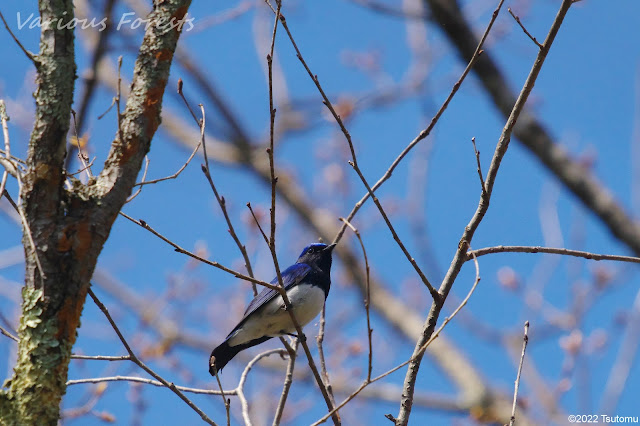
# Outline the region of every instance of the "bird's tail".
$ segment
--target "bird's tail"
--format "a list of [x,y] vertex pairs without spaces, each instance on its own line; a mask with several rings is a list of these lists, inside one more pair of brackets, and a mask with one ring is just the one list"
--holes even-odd
[[270,337],[266,336],[240,345],[233,346],[229,345],[228,340],[226,340],[212,351],[209,361],[209,371],[212,376],[214,376],[223,369],[230,360],[243,350],[259,344],[272,338]]
[[214,376],[238,353],[242,350],[239,346],[230,346],[226,340],[225,342],[215,348],[212,352],[209,361],[209,371],[212,376]]

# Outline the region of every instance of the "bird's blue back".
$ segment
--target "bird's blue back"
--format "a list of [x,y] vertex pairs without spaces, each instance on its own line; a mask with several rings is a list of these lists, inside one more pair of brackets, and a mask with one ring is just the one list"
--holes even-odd
[[[299,283],[308,275],[311,270],[309,265],[302,263],[296,263],[281,272],[283,283],[286,290]],[[265,287],[249,304],[244,314],[242,319],[234,329],[228,334],[231,335],[239,328],[243,325],[248,316],[280,294],[276,291]],[[276,285],[279,285],[277,277],[269,283]]]

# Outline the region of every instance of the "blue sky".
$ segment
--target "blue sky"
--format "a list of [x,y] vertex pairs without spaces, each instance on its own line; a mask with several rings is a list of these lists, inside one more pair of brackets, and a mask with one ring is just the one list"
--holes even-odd
[[[528,358],[552,390],[562,379],[567,362],[560,340],[573,330],[567,327],[536,335],[546,322],[525,307],[523,292],[506,291],[499,283],[498,272],[509,267],[529,289],[545,282],[543,297],[551,311],[569,310],[577,288],[590,288],[595,269],[603,267],[616,278],[606,291],[592,294],[595,301],[577,327],[587,339],[607,335],[605,346],[581,357],[569,376],[572,388],[557,399],[565,413],[639,415],[635,397],[640,391],[640,371],[636,361],[629,374],[628,385],[614,413],[599,413],[600,398],[624,337],[625,323],[638,292],[637,266],[518,254],[499,254],[480,258],[481,283],[464,311],[473,316],[452,321],[445,330],[493,387],[510,394],[516,369],[503,347],[479,337],[474,320],[503,333],[519,334],[526,319],[532,321]],[[631,176],[638,167],[638,118],[640,47],[637,24],[640,8],[638,1],[599,2],[583,0],[572,7],[541,72],[528,106],[572,157],[590,160],[595,175],[632,217],[637,217],[638,186]],[[485,172],[504,123],[474,76],[470,74],[431,136],[410,154],[378,193],[402,238],[436,284],[441,279],[480,197],[471,138],[475,137]],[[407,25],[403,20],[373,12],[348,0],[319,2],[292,2],[284,5],[288,23],[307,62],[333,100],[352,99],[364,104],[369,95],[404,82],[414,55],[407,45]],[[161,315],[176,319],[188,330],[211,338],[211,348],[224,336],[249,299],[248,287],[226,273],[192,264],[150,234],[123,219],[117,219],[98,266],[152,302],[169,298],[169,305],[158,304]],[[599,253],[631,254],[524,148],[514,140],[502,164],[489,210],[472,243],[473,248],[497,245],[556,245]],[[267,142],[269,118],[264,52],[257,53],[256,38],[269,41],[272,19],[263,3],[238,17],[213,26],[203,25],[207,18],[237,7],[241,2],[193,4],[194,31],[185,33],[180,42],[208,75],[256,144]],[[346,142],[327,117],[316,89],[300,64],[283,32],[279,30],[276,55],[286,80],[288,96],[303,107],[310,129],[288,134],[277,144],[276,166],[291,174],[317,209],[328,209],[335,219],[346,215],[365,190],[347,163]],[[441,32],[428,22],[424,34],[428,71],[422,90],[377,107],[361,109],[347,120],[363,172],[370,182],[377,180],[397,154],[426,126],[464,67]],[[146,222],[187,248],[205,245],[211,258],[241,270],[242,264],[196,159],[177,180],[148,186],[123,211]],[[372,205],[367,204],[353,222],[361,230],[376,277],[426,318],[428,296]],[[241,168],[214,163],[211,170],[242,238],[249,246],[257,276],[269,281],[274,274],[267,249],[250,223],[245,204],[268,211],[269,187]],[[0,51],[7,60],[0,73],[0,96],[7,101],[13,154],[25,157],[33,111],[34,70],[4,30],[0,32]],[[339,359],[347,343],[365,342],[363,303],[337,261],[328,306],[328,349]],[[538,49],[522,32],[504,9],[485,48],[502,67],[514,91],[520,90]],[[284,201],[278,204],[278,252],[281,266],[293,262],[303,246],[317,238]],[[77,345],[84,353],[113,355],[125,353],[95,307],[87,302]],[[182,67],[174,67],[165,97],[165,110],[174,112],[191,126],[188,115],[173,92],[178,77],[185,79],[185,93],[194,106],[202,101],[210,117],[208,132],[222,140],[229,134],[210,103]],[[113,93],[102,85],[92,104],[88,126],[91,154],[100,166],[115,132],[114,112],[96,120],[109,107]],[[414,346],[374,313],[376,372],[381,372],[408,358]],[[167,390],[142,388],[148,407],[143,416],[143,424],[198,420],[197,416]],[[161,128],[152,146],[149,179],[175,172],[190,154]],[[172,354],[192,375],[177,375],[160,361],[153,366],[172,380],[195,386],[212,386],[204,366],[208,352],[177,348]],[[538,39],[543,39],[560,2],[545,0],[508,4]],[[0,312],[15,323],[22,263],[0,269]],[[18,28],[18,19],[37,11],[35,2],[5,2],[0,9],[25,47],[37,51],[38,29]],[[131,387],[123,383],[111,385],[95,409],[112,412],[124,425],[132,420]],[[108,293],[97,289],[125,331],[144,344],[158,337]],[[141,32],[123,30],[114,35],[108,59],[124,56],[122,74],[128,82]],[[297,382],[291,403],[314,402],[293,424],[308,424],[322,415],[324,407],[313,386]],[[452,395],[455,390],[437,367],[425,359],[418,381],[419,390]],[[71,365],[70,378],[135,373],[133,366],[114,366],[96,362]],[[0,215],[0,254],[21,245],[20,231],[6,213]],[[464,3],[478,33],[484,29],[495,2],[469,1]],[[411,418],[415,424],[446,424],[463,417],[417,407]],[[411,223],[411,202],[418,198],[426,214],[417,213],[431,245],[426,254]],[[383,424],[385,413],[397,414],[397,403],[368,404],[368,422]],[[476,276],[471,263],[465,266],[452,292],[463,298]],[[375,77],[346,64],[353,57],[376,59]],[[225,414],[219,400],[193,398],[217,421]],[[0,364],[9,375],[14,344],[0,339]],[[79,386],[70,389],[64,407],[80,406],[88,388]],[[363,368],[367,354],[344,358],[334,370]],[[90,62],[80,39],[76,47],[80,78]],[[242,369],[240,363],[225,370],[224,383],[233,388]],[[247,385],[252,393],[267,380],[266,373],[257,370]],[[535,405],[535,394],[525,376],[521,395]],[[345,177],[337,186],[326,181],[332,169]],[[198,297],[167,297],[172,286]],[[402,385],[404,370],[389,377],[386,382]],[[357,411],[362,400],[345,417],[358,424]],[[88,417],[68,423],[88,424],[98,419]],[[119,5],[116,17],[130,10]],[[358,246],[351,236],[342,243]],[[391,7],[401,8],[401,2],[388,2]],[[79,101],[81,77],[75,95]],[[16,195],[15,181],[8,188]],[[450,301],[447,313],[457,306]]]

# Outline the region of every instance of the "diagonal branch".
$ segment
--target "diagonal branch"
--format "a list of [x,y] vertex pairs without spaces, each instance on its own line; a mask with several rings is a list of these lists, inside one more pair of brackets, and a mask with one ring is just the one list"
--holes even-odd
[[[485,180],[485,192],[481,195],[479,204],[475,213],[464,231],[453,259],[439,290],[443,297],[442,302],[446,298],[467,258],[467,250],[478,227],[487,211],[500,164],[507,151],[515,124],[533,88],[538,75],[559,29],[572,3],[572,0],[563,0],[562,4],[545,40],[543,47],[539,52],[524,85],[507,121],[500,137]],[[417,342],[414,352],[416,358],[409,363],[404,384],[399,413],[395,424],[404,426],[408,424],[413,402],[413,395],[422,357],[419,351],[425,343],[431,338],[444,303],[433,303],[426,321],[421,338]]]
[[212,425],[217,425],[206,414],[189,399],[172,383],[168,382],[156,373],[137,357],[117,326],[106,308],[89,287],[88,293],[98,308],[102,311],[129,355],[131,361],[133,362],[146,372],[173,392],[191,408],[199,414],[203,421]]
[[28,51],[15,35],[11,29],[10,28],[4,17],[4,16],[0,10],[0,18],[2,21],[6,29],[9,33],[15,42],[23,52],[33,63],[37,65],[37,57],[32,52]]
[[[341,118],[336,111],[321,85],[317,75],[314,75],[304,59],[289,29],[284,16],[280,14],[280,20],[296,52],[298,58],[314,83],[323,99],[323,103],[328,109],[336,121],[348,144],[352,159],[349,163],[357,174],[379,211],[397,244],[422,281],[428,289],[434,300],[439,300],[440,296],[421,269],[402,241],[397,234],[382,205],[378,198],[374,195],[374,190],[364,176],[358,164],[355,149],[350,134]],[[348,220],[352,219],[349,216]]]
[[[515,138],[534,154],[541,162],[601,220],[614,236],[627,245],[636,255],[640,255],[640,227],[615,200],[610,191],[576,160],[572,159],[564,148],[555,143],[548,131],[534,115],[526,111],[521,116],[513,131]],[[423,0],[430,6],[433,19],[440,27],[456,48],[462,59],[466,61],[472,57],[477,42],[477,38],[470,24],[466,20],[456,0]],[[480,58],[474,71],[487,92],[504,117],[508,117],[516,100],[515,95],[491,54],[487,53]]]
[[520,361],[518,368],[517,375],[515,383],[513,400],[512,413],[510,421],[509,426],[514,426],[516,417],[517,398],[518,394],[519,387],[521,374],[524,361],[525,354],[529,339],[528,335],[529,327],[529,321],[526,321],[524,327],[524,334],[522,351]]

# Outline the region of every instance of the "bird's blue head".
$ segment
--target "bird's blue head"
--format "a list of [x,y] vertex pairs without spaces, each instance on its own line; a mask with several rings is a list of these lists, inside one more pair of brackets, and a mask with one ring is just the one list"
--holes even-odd
[[325,273],[329,273],[332,262],[332,252],[336,244],[327,245],[322,243],[315,243],[309,245],[303,249],[296,263],[303,263],[311,266],[315,265]]

